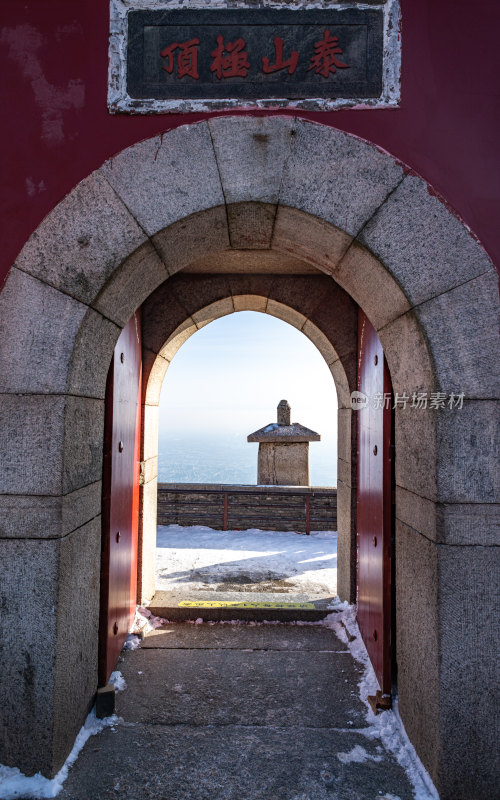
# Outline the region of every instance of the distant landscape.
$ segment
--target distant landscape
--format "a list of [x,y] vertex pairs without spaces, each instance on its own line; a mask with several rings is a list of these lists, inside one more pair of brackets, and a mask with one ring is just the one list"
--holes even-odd
[[[246,443],[246,435],[242,434],[201,436],[187,433],[182,435],[159,435],[159,452],[158,481],[163,482],[198,483],[256,484],[257,476],[257,456],[258,444]],[[323,442],[310,444],[310,469],[311,485],[320,486],[337,486],[336,442],[327,436]]]

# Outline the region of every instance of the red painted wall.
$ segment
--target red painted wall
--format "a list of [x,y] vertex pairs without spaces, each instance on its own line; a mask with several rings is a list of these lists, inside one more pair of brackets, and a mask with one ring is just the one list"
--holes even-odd
[[[1,106],[4,113],[0,133],[2,159],[0,210],[0,283],[24,243],[46,214],[83,178],[102,164],[105,159],[135,142],[171,128],[201,119],[204,115],[110,116],[106,106],[108,55],[108,0],[2,0],[0,39]],[[305,113],[300,115],[354,133],[386,149],[427,179],[476,233],[496,264],[500,267],[500,145],[500,60],[499,56],[500,0],[402,0],[403,36],[402,109]]]

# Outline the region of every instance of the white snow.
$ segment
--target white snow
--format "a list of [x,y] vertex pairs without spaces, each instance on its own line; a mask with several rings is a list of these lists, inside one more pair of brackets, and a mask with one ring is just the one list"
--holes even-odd
[[379,763],[382,759],[381,755],[376,756],[368,753],[361,745],[355,745],[349,753],[337,753],[337,756],[340,761],[344,763],[352,763],[350,762],[362,763],[371,760]]
[[220,531],[202,526],[185,527],[171,525],[158,527],[157,543],[156,588],[161,591],[196,591],[203,590],[205,599],[210,591],[215,591],[218,584],[248,578],[253,582],[262,586],[262,592],[266,592],[266,583],[275,580],[286,580],[287,584],[280,596],[285,601],[287,593],[308,594],[315,597],[336,597],[337,559],[337,532],[313,532],[308,536],[292,532],[274,531],[270,532],[256,529],[237,531]]
[[30,777],[25,776],[19,769],[0,765],[0,800],[13,800],[17,798],[55,798],[60,792],[68,774],[69,769],[73,764],[89,738],[99,733],[106,727],[111,727],[122,721],[116,715],[100,720],[95,717],[95,710],[94,708],[87,718],[76,739],[72,750],[62,768],[53,779],[47,779],[39,773]]
[[120,671],[115,671],[111,673],[109,681],[115,686],[115,690],[118,692],[125,690],[127,686],[125,679]]
[[[379,687],[373,668],[362,640],[356,620],[356,607],[345,604],[341,613],[330,614],[320,623],[334,631],[340,640],[346,644],[354,658],[364,666],[363,676],[359,684],[360,697],[367,709],[366,719],[369,724],[368,728],[358,728],[358,732],[370,739],[380,739],[388,751],[392,752],[399,764],[403,767],[414,789],[414,800],[439,800],[439,796],[428,773],[419,758],[405,731],[397,706],[397,697],[393,702],[393,709],[375,715],[368,701],[368,695],[374,695]],[[344,756],[350,754],[338,754]]]

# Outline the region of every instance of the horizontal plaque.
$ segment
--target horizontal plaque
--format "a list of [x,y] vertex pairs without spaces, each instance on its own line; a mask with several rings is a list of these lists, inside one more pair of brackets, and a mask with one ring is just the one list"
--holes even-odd
[[321,111],[337,108],[375,108],[398,107],[400,98],[401,38],[399,0],[348,0],[339,3],[325,0],[234,0],[110,0],[110,26],[108,108],[111,113],[151,114],[203,112],[225,109],[281,109]]
[[128,20],[127,71],[127,91],[130,98],[167,100],[180,99],[220,99],[231,97],[250,101],[262,98],[377,98],[382,90],[383,44],[383,11],[378,9],[357,9],[318,11],[289,11],[266,9],[131,11]]

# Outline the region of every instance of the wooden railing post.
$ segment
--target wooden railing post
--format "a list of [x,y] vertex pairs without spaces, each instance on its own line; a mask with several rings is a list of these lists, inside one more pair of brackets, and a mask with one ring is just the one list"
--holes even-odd
[[306,494],[305,499],[305,503],[306,523],[306,535],[310,535],[310,495]]
[[224,502],[223,523],[223,530],[227,530],[228,528],[228,495],[225,491],[224,496]]

